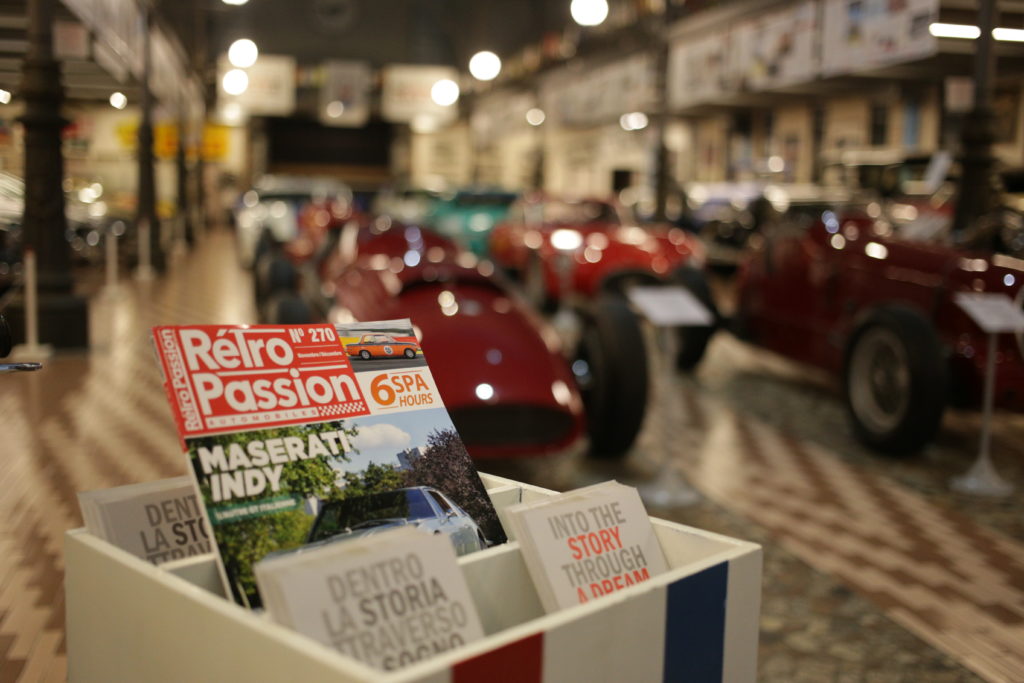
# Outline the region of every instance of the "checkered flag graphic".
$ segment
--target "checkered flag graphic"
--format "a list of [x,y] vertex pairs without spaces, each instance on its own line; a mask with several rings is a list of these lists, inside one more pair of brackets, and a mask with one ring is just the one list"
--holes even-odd
[[332,417],[364,412],[367,410],[364,401],[357,401],[339,405],[321,406],[317,409],[320,417]]

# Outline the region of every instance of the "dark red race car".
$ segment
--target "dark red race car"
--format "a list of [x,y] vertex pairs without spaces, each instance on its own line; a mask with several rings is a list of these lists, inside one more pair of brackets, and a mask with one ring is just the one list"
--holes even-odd
[[[621,294],[629,284],[683,284],[717,316],[703,271],[704,249],[698,238],[681,229],[665,225],[641,226],[626,208],[618,203],[595,199],[561,200],[537,194],[521,198],[511,208],[507,220],[497,225],[491,235],[490,252],[494,261],[522,281],[527,298],[539,306],[552,308],[556,302],[567,300],[589,300],[603,293],[615,292]],[[713,327],[690,327],[680,329],[680,351],[677,359],[680,369],[690,369],[701,360]]]
[[[1010,216],[1000,226],[986,225],[979,234],[960,236],[960,247],[950,240],[926,242],[906,240],[887,222],[858,209],[807,204],[765,231],[765,237],[740,267],[736,328],[746,339],[791,358],[816,365],[843,378],[846,405],[856,434],[869,446],[890,453],[915,452],[934,437],[947,403],[970,408],[980,405],[986,362],[986,334],[953,302],[956,292],[1003,292],[1021,303],[1024,298],[1024,253],[1007,253],[1020,248],[1024,225]],[[996,406],[1024,411],[1024,364],[1019,337],[1000,335],[996,360]]]
[[288,279],[299,287],[274,292],[265,306],[267,320],[283,323],[319,319],[340,323],[409,317],[413,322],[445,403],[472,456],[477,459],[551,455],[580,450],[588,434],[592,454],[617,457],[627,451],[640,427],[646,396],[646,378],[629,377],[613,359],[630,344],[642,339],[624,300],[603,300],[591,310],[587,332],[568,355],[563,355],[563,342],[554,329],[493,273],[493,265],[459,249],[439,235],[381,217],[364,226],[351,221],[326,232],[313,231],[304,253],[320,254],[320,258],[302,258],[292,249],[284,249],[292,257],[280,267],[299,271]]

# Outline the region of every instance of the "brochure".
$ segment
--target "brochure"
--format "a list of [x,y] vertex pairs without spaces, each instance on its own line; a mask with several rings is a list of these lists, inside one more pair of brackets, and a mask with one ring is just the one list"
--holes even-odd
[[78,493],[78,498],[84,521],[89,532],[142,559],[156,564],[211,552],[211,544],[192,481],[188,476]]
[[270,556],[255,565],[255,573],[268,612],[274,620],[344,654],[383,670],[394,670],[484,637],[483,629],[463,575],[457,563],[453,546],[442,537],[407,526],[318,548]]
[[642,501],[635,488],[611,481],[527,503],[522,503],[506,508],[507,518],[520,544],[524,560],[545,610],[549,612],[587,602],[637,584],[668,570],[668,565]]
[[215,544],[226,586],[237,602],[256,608],[262,605],[252,566],[268,554],[298,549],[310,543],[321,545],[402,526],[424,528],[447,537],[461,554],[506,541],[493,506],[447,413],[408,319],[337,328],[330,325],[268,326],[194,326],[154,328],[154,337],[167,392]]

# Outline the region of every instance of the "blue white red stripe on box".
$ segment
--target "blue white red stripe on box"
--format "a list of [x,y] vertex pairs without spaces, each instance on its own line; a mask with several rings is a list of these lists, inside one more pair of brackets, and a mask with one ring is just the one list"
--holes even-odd
[[628,591],[623,599],[620,594],[604,597],[602,607],[456,664],[449,672],[451,683],[555,683],[565,681],[609,682],[680,681],[698,683],[755,681],[760,603],[761,551],[757,551],[724,561],[679,578],[679,570],[670,571]]

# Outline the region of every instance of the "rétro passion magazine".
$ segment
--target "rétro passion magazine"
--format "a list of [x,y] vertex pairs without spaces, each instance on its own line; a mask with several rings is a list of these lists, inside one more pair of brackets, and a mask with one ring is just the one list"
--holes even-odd
[[255,608],[262,605],[253,572],[254,564],[269,555],[279,556],[307,546],[342,542],[397,527],[412,526],[447,535],[460,555],[507,540],[495,511],[444,406],[408,319],[335,328],[331,325],[271,326],[198,325],[154,327],[153,336],[172,410],[215,543],[226,588],[238,603]]

